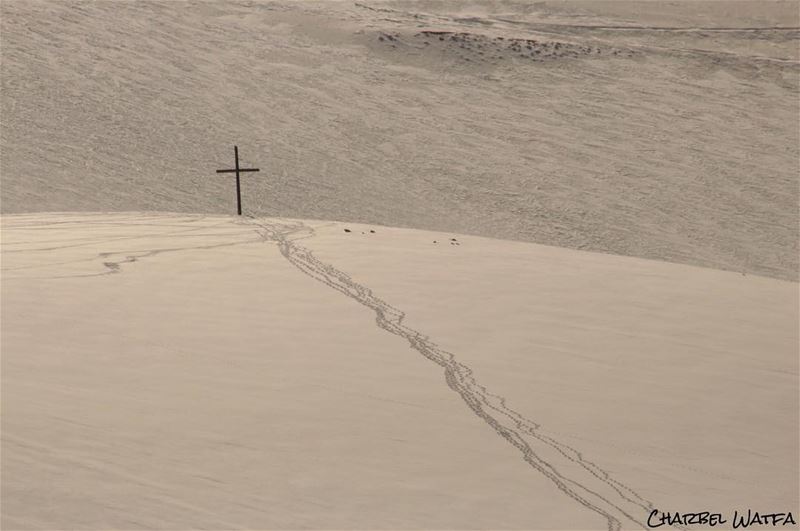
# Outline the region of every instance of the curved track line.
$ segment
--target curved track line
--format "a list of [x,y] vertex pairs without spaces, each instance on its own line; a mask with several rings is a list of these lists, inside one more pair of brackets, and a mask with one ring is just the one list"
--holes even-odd
[[106,271],[93,273],[53,276],[20,276],[7,278],[3,280],[48,280],[105,276],[120,273],[122,264],[136,262],[143,259],[167,253],[196,250],[207,250],[248,244],[263,241],[259,237],[245,240],[236,240],[232,242],[195,246],[127,251],[101,252],[90,258],[52,264],[45,264],[15,268],[9,268],[5,270],[26,270],[74,263],[91,262],[118,255],[126,255],[122,259],[101,261]]
[[[345,273],[317,259],[310,250],[297,244],[295,241],[313,236],[315,230],[302,223],[271,224],[250,218],[263,240],[276,242],[282,255],[301,272],[353,299],[375,312],[377,326],[390,333],[404,338],[414,350],[443,368],[447,385],[456,392],[473,412],[522,453],[523,459],[533,468],[545,476],[560,490],[572,499],[606,519],[608,531],[619,531],[624,520],[646,529],[645,520],[648,513],[654,509],[653,503],[645,499],[629,487],[611,478],[609,474],[572,447],[539,432],[540,425],[507,406],[505,399],[501,396],[491,393],[474,378],[472,369],[457,360],[453,354],[440,348],[425,335],[403,324],[405,313],[376,296],[370,289],[356,282]],[[541,456],[548,453],[548,460]]]

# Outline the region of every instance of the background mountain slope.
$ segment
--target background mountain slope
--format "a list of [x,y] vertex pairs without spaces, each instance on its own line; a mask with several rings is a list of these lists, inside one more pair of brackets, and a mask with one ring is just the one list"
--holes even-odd
[[798,22],[795,2],[693,2],[691,13],[681,4],[627,2],[301,2],[5,2],[1,3],[2,133],[0,140],[2,212],[144,210],[231,213],[234,197],[232,178],[214,174],[214,169],[232,166],[232,145],[238,143],[245,165],[263,169],[244,178],[244,210],[259,215],[354,221],[466,233],[672,261],[794,280],[798,279]]

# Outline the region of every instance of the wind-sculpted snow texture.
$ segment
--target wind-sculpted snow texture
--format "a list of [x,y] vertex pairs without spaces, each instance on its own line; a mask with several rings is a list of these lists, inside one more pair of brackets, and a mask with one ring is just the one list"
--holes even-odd
[[447,385],[461,397],[468,407],[497,433],[520,451],[525,462],[549,479],[558,489],[578,503],[602,516],[606,520],[609,531],[615,531],[631,524],[646,528],[645,520],[653,505],[627,486],[613,479],[606,471],[587,459],[577,450],[539,432],[540,426],[508,406],[503,397],[490,392],[475,379],[471,368],[459,362],[454,354],[442,349],[426,335],[403,324],[406,314],[375,295],[369,288],[358,283],[344,272],[317,259],[310,250],[298,244],[297,240],[313,236],[314,230],[303,223],[287,224],[272,224],[252,219],[265,241],[276,241],[282,255],[303,273],[351,298],[375,312],[377,326],[408,341],[411,348],[443,368]]
[[798,89],[800,78],[797,8],[794,2],[681,2],[347,1],[101,2],[20,0],[0,2],[1,212],[8,213],[59,211],[158,211],[227,214],[236,211],[232,177],[213,172],[229,166],[234,143],[243,151],[242,165],[262,169],[242,178],[243,211],[258,216],[346,221],[460,233],[681,263],[797,281],[798,275]]

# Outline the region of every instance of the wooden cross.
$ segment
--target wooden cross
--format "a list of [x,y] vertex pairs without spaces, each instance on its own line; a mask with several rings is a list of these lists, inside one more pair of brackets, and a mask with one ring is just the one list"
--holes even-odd
[[241,199],[240,186],[240,172],[256,172],[260,171],[259,168],[255,168],[245,169],[239,167],[238,148],[237,146],[234,146],[235,158],[235,169],[228,169],[216,170],[217,173],[227,173],[236,172],[236,183],[237,205],[237,211],[238,215],[242,215]]

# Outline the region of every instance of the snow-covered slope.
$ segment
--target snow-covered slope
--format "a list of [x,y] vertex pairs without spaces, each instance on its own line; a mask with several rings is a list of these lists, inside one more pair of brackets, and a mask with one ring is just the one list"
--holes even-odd
[[257,215],[353,221],[473,234],[678,262],[794,280],[798,279],[798,16],[796,2],[357,2],[44,2],[25,0],[0,3],[0,56],[2,67],[0,154],[3,212],[146,210],[233,213],[231,177],[213,172],[232,165],[232,145],[239,144],[244,164],[263,169],[244,178],[245,211]]
[[643,529],[650,510],[722,512],[729,519],[734,510],[798,513],[798,312],[796,283],[695,267],[454,234],[316,221],[124,213],[11,215],[2,219],[2,529]]
[[[730,528],[734,510],[800,514],[798,396],[798,201],[800,26],[796,2],[513,0],[71,2],[0,1],[0,207],[2,227],[2,428],[0,528],[7,529],[645,529],[650,510],[722,512]],[[244,166],[262,169],[243,176],[244,218],[234,218],[234,178],[214,171],[233,166],[232,145],[238,145]]]

